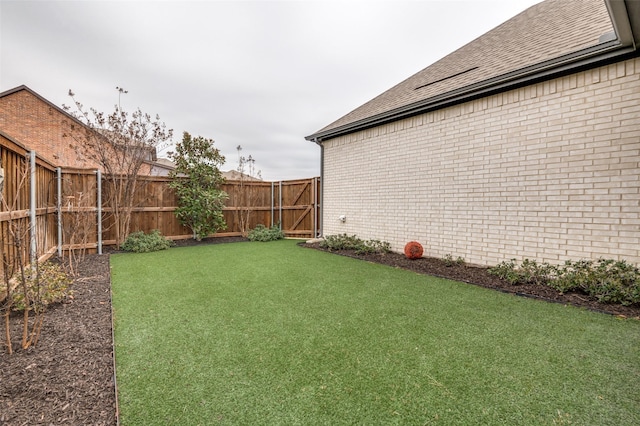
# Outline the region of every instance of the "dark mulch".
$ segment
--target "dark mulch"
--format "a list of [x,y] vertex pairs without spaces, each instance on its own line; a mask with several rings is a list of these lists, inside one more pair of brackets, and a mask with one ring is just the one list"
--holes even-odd
[[[109,255],[100,255],[88,255],[78,268],[79,276],[73,283],[74,298],[62,304],[51,307],[46,316],[40,340],[37,346],[23,351],[19,346],[19,316],[12,316],[12,329],[15,353],[9,357],[4,346],[0,352],[0,426],[65,424],[84,425],[117,425],[110,295]],[[640,306],[630,307],[599,304],[580,294],[561,294],[543,286],[513,286],[488,274],[487,269],[465,265],[447,266],[441,259],[427,258],[408,260],[402,254],[358,255],[352,252],[341,252],[340,254],[417,272],[452,279],[502,291],[564,304],[569,304],[611,314],[640,319]],[[185,240],[177,241],[176,246],[184,246],[241,241],[246,239],[230,237],[206,239],[202,241]],[[320,249],[317,244],[301,244],[307,247]]]
[[[62,304],[50,307],[45,316],[42,332],[37,346],[22,351],[20,344],[21,332],[19,315],[12,316],[13,355],[8,355],[6,345],[1,345],[0,360],[0,425],[43,425],[56,424],[91,425],[116,425],[116,414],[111,324],[109,256],[88,255],[78,268],[79,276],[73,283],[73,298]],[[5,343],[4,335],[0,342]]]

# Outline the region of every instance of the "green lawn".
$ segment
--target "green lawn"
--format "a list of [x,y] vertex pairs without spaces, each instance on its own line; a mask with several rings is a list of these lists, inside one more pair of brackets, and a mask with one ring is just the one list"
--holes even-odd
[[640,322],[523,298],[299,247],[292,240],[267,243],[239,243],[180,248],[148,254],[118,254],[111,257],[118,390],[122,425],[356,425],[556,425],[640,425]]

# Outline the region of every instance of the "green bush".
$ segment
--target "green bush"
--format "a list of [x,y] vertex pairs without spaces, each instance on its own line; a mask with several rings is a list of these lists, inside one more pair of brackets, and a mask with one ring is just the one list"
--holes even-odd
[[161,235],[160,230],[152,230],[149,234],[139,231],[131,233],[126,239],[121,246],[121,249],[125,251],[139,253],[150,252],[168,249],[173,244],[170,240]]
[[264,242],[273,241],[285,238],[285,234],[279,227],[274,225],[270,229],[259,223],[255,228],[248,233],[247,238],[251,241],[257,241]]
[[328,236],[320,243],[320,247],[330,251],[353,250],[358,254],[383,254],[391,251],[391,245],[387,242],[376,240],[363,240],[354,235],[341,234],[339,235],[332,235]]
[[50,304],[62,302],[68,296],[73,293],[68,289],[72,282],[71,278],[66,274],[60,264],[48,262],[37,265],[35,269],[29,268],[25,269],[25,286],[18,285],[12,295],[12,308],[17,311],[24,311],[25,309],[34,310],[37,312],[44,312]]
[[586,284],[594,279],[592,268],[594,263],[590,260],[581,260],[579,261],[566,261],[563,266],[558,267],[558,271],[562,271],[554,281],[548,283],[549,286],[561,292],[577,291],[583,289]]
[[520,280],[520,276],[517,270],[516,261],[515,259],[510,259],[512,260],[502,262],[497,265],[492,267],[488,269],[488,273],[508,282],[512,284],[517,284]]
[[376,239],[370,240],[365,240],[362,246],[356,251],[360,254],[364,254],[368,253],[375,254],[381,253],[382,254],[391,252],[391,248],[390,243],[385,241],[381,241]]
[[356,236],[355,235],[349,236],[346,234],[340,234],[338,235],[332,235],[326,236],[320,244],[321,247],[327,249],[331,251],[350,250],[355,250],[363,244],[363,241]]
[[640,269],[624,261],[618,261],[610,259],[567,261],[562,266],[555,266],[526,259],[518,266],[513,258],[512,260],[501,263],[489,269],[489,273],[514,284],[532,284],[545,285],[564,293],[574,291],[586,294],[603,303],[618,303],[624,305],[631,305],[640,303]]
[[600,302],[607,303],[619,303],[623,305],[630,305],[640,303],[640,269],[624,261],[617,261],[610,259],[598,259],[597,261],[585,260],[575,262],[567,261],[562,268],[558,278],[550,282],[550,286],[560,291],[581,291],[595,298]]
[[557,276],[557,268],[545,262],[539,264],[534,260],[524,259],[521,265],[517,266],[514,258],[509,261],[505,261],[496,266],[489,269],[489,273],[507,281],[514,285],[523,284],[535,284],[546,285]]
[[447,267],[451,267],[455,265],[463,265],[465,264],[465,260],[462,256],[458,256],[458,257],[454,259],[452,255],[452,254],[449,253],[444,256],[442,260]]

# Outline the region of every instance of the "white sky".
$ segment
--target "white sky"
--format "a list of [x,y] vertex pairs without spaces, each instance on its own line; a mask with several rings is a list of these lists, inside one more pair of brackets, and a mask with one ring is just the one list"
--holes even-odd
[[302,1],[14,1],[0,0],[0,93],[23,84],[58,106],[73,104],[67,94],[70,88],[82,104],[110,114],[119,100],[116,85],[129,91],[121,97],[122,108],[130,112],[138,108],[153,115],[157,114],[174,132],[174,142],[181,140],[183,131],[213,139],[227,160],[222,170],[236,169],[238,160],[236,146],[243,146],[243,155],[252,155],[265,180],[285,180],[317,176],[320,172],[320,147],[303,139],[369,100],[541,0]]

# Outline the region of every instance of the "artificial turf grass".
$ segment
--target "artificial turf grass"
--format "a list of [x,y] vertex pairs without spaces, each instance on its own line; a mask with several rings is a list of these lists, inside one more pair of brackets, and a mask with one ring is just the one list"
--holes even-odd
[[640,405],[635,388],[640,374],[640,324],[578,309],[515,297],[480,288],[298,247],[291,240],[268,243],[241,243],[183,248],[148,254],[112,256],[117,371],[122,424],[479,424],[631,424],[640,423]]

